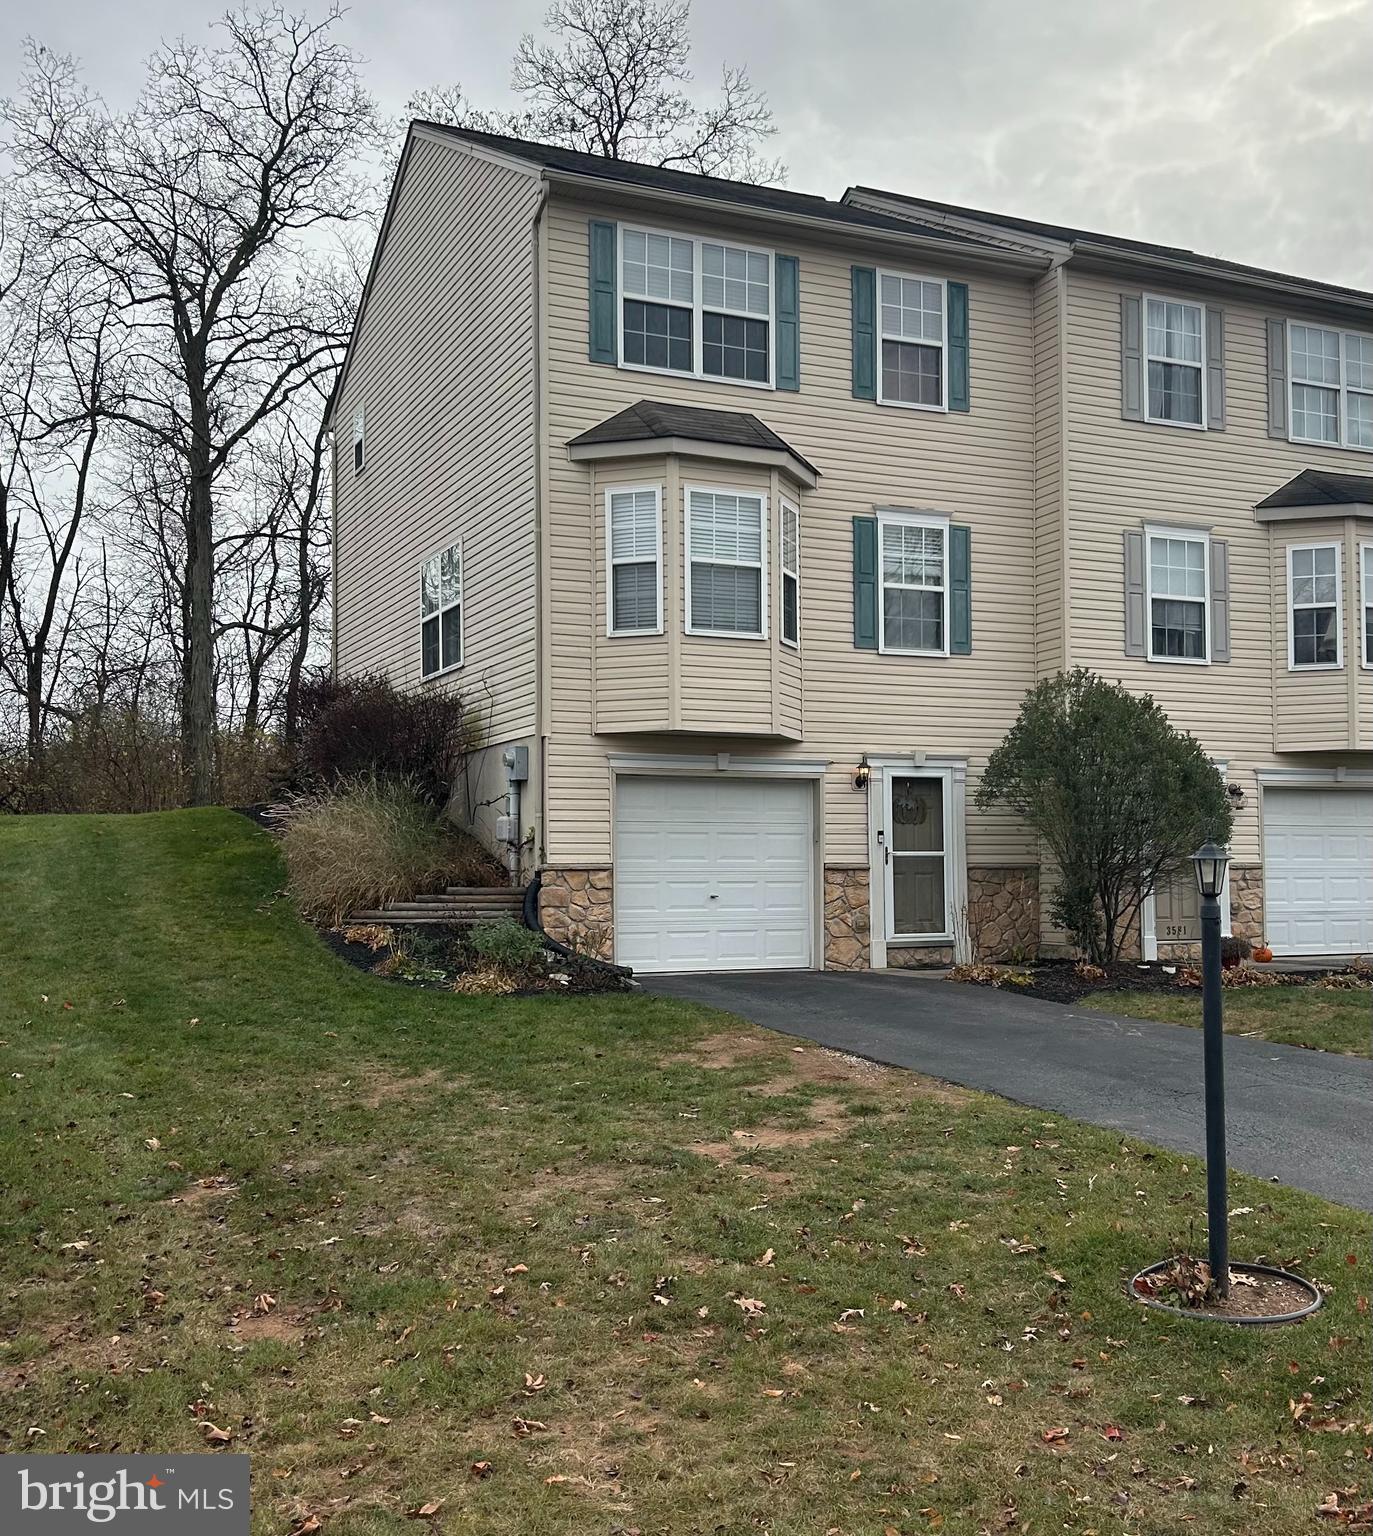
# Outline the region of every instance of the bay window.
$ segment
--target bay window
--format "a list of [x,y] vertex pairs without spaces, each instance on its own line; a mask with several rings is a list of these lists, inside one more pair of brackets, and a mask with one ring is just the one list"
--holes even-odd
[[795,646],[799,645],[799,509],[784,500],[781,504],[781,592],[782,604],[781,637],[784,643]]
[[765,557],[766,498],[760,494],[689,487],[686,492],[686,552],[688,572],[686,586],[686,632],[758,638],[766,635]]
[[661,604],[661,516],[659,487],[614,488],[606,492],[607,547],[607,631],[610,636],[662,632]]
[[1288,547],[1289,665],[1292,669],[1315,668],[1338,668],[1341,664],[1341,604],[1340,546],[1332,543]]

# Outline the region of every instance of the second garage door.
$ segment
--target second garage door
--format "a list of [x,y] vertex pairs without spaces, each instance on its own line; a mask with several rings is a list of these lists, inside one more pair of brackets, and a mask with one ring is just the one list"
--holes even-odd
[[1277,956],[1373,953],[1373,791],[1350,789],[1269,788],[1263,795],[1263,821],[1266,937]]
[[618,962],[646,972],[810,967],[813,962],[813,790],[809,781],[755,780],[722,776],[708,778],[622,777],[617,780],[615,854],[615,952]]

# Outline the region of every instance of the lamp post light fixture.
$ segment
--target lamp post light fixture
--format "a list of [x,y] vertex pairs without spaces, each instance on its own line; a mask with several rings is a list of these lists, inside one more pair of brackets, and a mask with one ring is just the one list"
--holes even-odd
[[1229,858],[1227,850],[1209,841],[1192,856],[1201,903],[1202,980],[1209,1265],[1213,1287],[1221,1298],[1229,1297],[1228,1213],[1223,1054],[1223,1010],[1221,968],[1221,915],[1219,898],[1223,889]]

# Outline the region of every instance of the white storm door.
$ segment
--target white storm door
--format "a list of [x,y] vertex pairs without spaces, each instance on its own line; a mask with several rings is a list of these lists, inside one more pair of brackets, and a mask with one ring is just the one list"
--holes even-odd
[[897,771],[884,774],[885,818],[883,847],[885,931],[887,942],[952,940],[950,850],[952,846],[951,787],[948,773],[902,773]]

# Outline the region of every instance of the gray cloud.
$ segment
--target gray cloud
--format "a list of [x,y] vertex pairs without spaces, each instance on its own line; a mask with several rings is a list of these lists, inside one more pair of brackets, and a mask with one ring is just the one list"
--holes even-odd
[[[1038,0],[917,0],[790,0],[787,5],[695,0],[696,58],[702,91],[709,89],[721,61],[746,62],[773,102],[791,186],[834,196],[855,181],[1171,244],[1373,289],[1373,0]],[[509,59],[520,32],[537,25],[545,0],[488,4],[398,0],[352,10],[343,26],[349,41],[366,57],[369,84],[393,113],[418,86],[459,81],[475,101],[507,105]],[[223,7],[198,0],[131,0],[116,9],[98,0],[71,0],[42,19],[11,2],[0,19],[0,58],[13,58],[24,30],[41,28],[44,42],[84,56],[92,80],[114,103],[136,86],[140,61],[165,34],[199,31]]]

